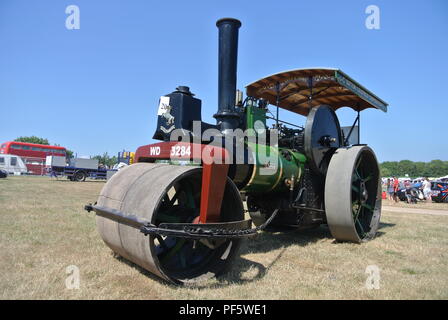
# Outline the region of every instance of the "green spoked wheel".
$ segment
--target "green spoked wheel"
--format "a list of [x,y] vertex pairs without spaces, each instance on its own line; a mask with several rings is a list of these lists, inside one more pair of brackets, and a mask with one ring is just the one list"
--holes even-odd
[[[139,163],[121,170],[112,177],[103,189],[98,200],[99,205],[129,213],[157,225],[164,223],[191,223],[197,220],[200,210],[202,171],[200,167]],[[237,239],[221,241],[193,240],[175,237],[155,236],[144,236],[139,230],[97,215],[97,226],[101,236],[108,246],[119,255],[139,265],[154,274],[164,279],[177,284],[197,281],[216,276],[223,273],[236,255],[241,240]],[[239,193],[233,182],[229,179],[226,186],[221,212],[221,222],[238,221],[243,219],[243,208]]]
[[343,241],[360,242],[367,241],[373,238],[376,234],[379,224],[381,212],[381,188],[379,167],[374,152],[368,146],[356,146],[348,148],[339,148],[332,157],[328,169],[325,184],[325,207],[327,222],[333,236],[336,240]]

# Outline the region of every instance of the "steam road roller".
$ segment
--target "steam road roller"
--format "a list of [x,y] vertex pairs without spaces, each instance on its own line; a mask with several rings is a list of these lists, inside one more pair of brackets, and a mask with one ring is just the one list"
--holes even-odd
[[[360,143],[360,111],[371,108],[387,111],[387,104],[340,70],[331,68],[313,68],[292,70],[275,74],[249,84],[245,93],[236,89],[238,33],[241,23],[237,19],[226,18],[218,21],[219,45],[218,105],[214,124],[201,121],[201,102],[187,86],[179,86],[171,93],[161,96],[157,111],[157,126],[153,138],[159,142],[139,147],[135,154],[135,163],[119,171],[104,186],[96,203],[87,205],[86,210],[95,212],[98,231],[104,241],[114,252],[163,279],[178,284],[193,282],[223,274],[236,257],[242,240],[252,237],[263,230],[268,231],[302,230],[326,224],[335,240],[360,243],[373,239],[378,229],[381,210],[381,190],[379,166],[374,152],[369,146]],[[348,107],[354,110],[354,121],[352,126],[341,128],[335,109]],[[279,108],[307,117],[302,125],[279,119]]]

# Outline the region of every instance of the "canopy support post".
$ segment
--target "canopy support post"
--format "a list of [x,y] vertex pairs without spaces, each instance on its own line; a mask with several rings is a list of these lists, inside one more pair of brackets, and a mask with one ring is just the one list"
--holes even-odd
[[279,112],[280,94],[280,84],[278,81],[276,84],[276,129],[279,130]]
[[309,101],[309,108],[311,111],[312,107],[313,91],[313,78],[311,75],[308,79],[308,86],[310,90]]
[[360,108],[358,103],[357,106],[357,110],[358,126],[358,144],[360,144]]
[[358,123],[358,144],[360,144],[359,133],[360,133],[359,129],[360,113],[359,108],[357,112],[357,117],[355,118],[354,123],[353,123],[347,136],[344,140],[344,145],[348,145],[347,144],[352,133],[357,123]]

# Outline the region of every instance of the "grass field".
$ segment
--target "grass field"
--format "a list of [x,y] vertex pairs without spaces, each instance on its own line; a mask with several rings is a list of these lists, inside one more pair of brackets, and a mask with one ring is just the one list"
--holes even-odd
[[[362,245],[335,243],[326,227],[300,233],[275,234],[263,233],[248,241],[242,246],[241,255],[234,263],[229,274],[193,287],[177,287],[166,284],[134,265],[114,256],[111,251],[103,242],[96,231],[94,215],[83,210],[83,205],[96,199],[105,182],[90,181],[79,183],[62,180],[51,180],[47,177],[11,177],[0,180],[0,299],[448,299],[448,216],[384,212],[379,235],[375,240]],[[80,289],[66,289],[67,266],[76,265],[80,272]],[[379,289],[367,289],[365,284],[368,276],[365,269],[370,265],[375,265],[380,269]],[[448,206],[435,206],[442,210]]]

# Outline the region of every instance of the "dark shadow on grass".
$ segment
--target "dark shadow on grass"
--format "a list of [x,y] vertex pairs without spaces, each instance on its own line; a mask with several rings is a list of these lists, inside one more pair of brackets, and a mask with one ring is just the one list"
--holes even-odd
[[[226,273],[218,278],[219,284],[214,287],[221,287],[232,284],[242,284],[259,280],[263,278],[267,273],[280,259],[288,247],[284,247],[268,265],[266,266],[260,263],[252,261],[248,259],[240,257],[236,259],[231,266],[230,270]],[[249,271],[255,269],[256,271],[255,275],[249,276],[245,276],[244,273]]]
[[[264,277],[266,273],[280,258],[286,248],[266,267],[261,264],[244,258],[238,257],[232,262],[228,271],[222,275],[218,275],[217,279],[220,283],[210,284],[207,281],[194,283],[185,285],[187,287],[198,289],[206,289],[222,287],[235,283],[243,284],[243,283],[255,281]],[[176,285],[155,275],[147,270],[121,256],[112,252],[111,255],[116,259],[141,273],[143,275],[155,281],[160,282],[174,289],[183,285]],[[242,277],[245,272],[254,268],[257,270],[256,275],[248,279],[243,279]]]
[[[207,281],[184,285],[185,287],[199,289],[199,290],[208,289],[219,288],[234,284],[241,284],[256,281],[263,278],[266,274],[278,261],[286,250],[287,246],[283,248],[270,263],[266,266],[260,263],[244,258],[237,256],[235,260],[231,262],[228,271],[217,277],[218,283],[209,284]],[[123,263],[136,270],[145,276],[155,281],[161,282],[170,287],[175,288],[180,287],[171,283],[164,279],[160,278],[147,270],[115,253],[110,253],[114,258]],[[249,271],[256,269],[254,276],[245,276],[244,274]]]
[[[272,267],[278,262],[289,247],[294,245],[305,246],[315,243],[323,239],[333,239],[333,238],[327,225],[322,225],[316,228],[304,230],[297,230],[285,232],[261,232],[256,237],[245,239],[240,247],[239,254],[231,263],[226,273],[217,277],[218,283],[199,282],[185,286],[201,290],[204,289],[217,289],[236,284],[240,285],[246,283],[257,281],[263,278]],[[118,260],[137,270],[144,275],[156,281],[162,282],[168,286],[173,288],[177,288],[177,286],[156,276],[148,271],[133,263],[119,256],[114,256]],[[280,249],[282,250],[266,265],[240,256],[253,253],[266,253],[274,251]],[[392,227],[396,224],[381,223],[380,228]],[[378,232],[377,237],[384,235],[384,232]]]
[[385,232],[377,231],[376,236],[375,234],[375,238],[379,238],[385,235],[386,233]]
[[266,253],[281,248],[286,247],[286,248],[292,245],[305,246],[312,244],[323,239],[331,239],[332,237],[330,232],[327,226],[323,225],[316,228],[304,230],[297,230],[285,232],[263,232],[257,235],[255,238],[247,239],[245,244],[240,251],[241,254],[260,253]]
[[[238,257],[232,262],[228,271],[224,274],[217,277],[218,283],[210,284],[206,281],[183,285],[187,288],[193,288],[201,290],[204,289],[221,288],[236,283],[241,284],[258,280],[264,277],[266,273],[278,260],[286,249],[286,248],[266,267],[261,264],[244,258]],[[176,289],[183,286],[181,285],[176,285],[155,275],[147,270],[132,262],[114,253],[110,254],[116,259],[141,273],[143,275],[155,281],[160,282],[169,287]],[[250,278],[242,278],[243,274],[247,271],[254,268],[257,270],[256,275]]]
[[396,224],[390,223],[386,223],[380,222],[377,233],[376,234],[375,238],[379,238],[385,235],[387,233],[379,230],[387,228],[390,228],[396,226]]
[[[262,232],[255,237],[246,239],[242,244],[238,254],[242,255],[256,253],[266,253],[281,249],[279,253],[266,265],[250,260],[244,257],[237,257],[232,263],[228,271],[217,278],[219,283],[211,285],[197,283],[194,288],[199,289],[208,289],[219,288],[234,284],[242,284],[257,281],[263,278],[268,272],[281,258],[288,248],[293,245],[304,246],[311,244],[323,239],[331,239],[332,237],[327,226],[320,226],[316,228],[304,230],[295,230],[284,232]],[[246,275],[247,272],[254,273],[251,275]]]
[[378,230],[385,228],[393,227],[397,225],[396,224],[390,223],[386,223],[380,222]]
[[[228,271],[221,275],[215,279],[219,282],[214,284],[200,283],[200,282],[189,286],[199,290],[208,289],[219,289],[227,286],[236,284],[239,285],[252,282],[257,281],[263,278],[267,273],[280,259],[286,250],[288,248],[284,247],[267,266],[257,262],[241,257],[237,257],[231,264]],[[252,275],[246,275],[245,272],[250,272],[255,273]]]

